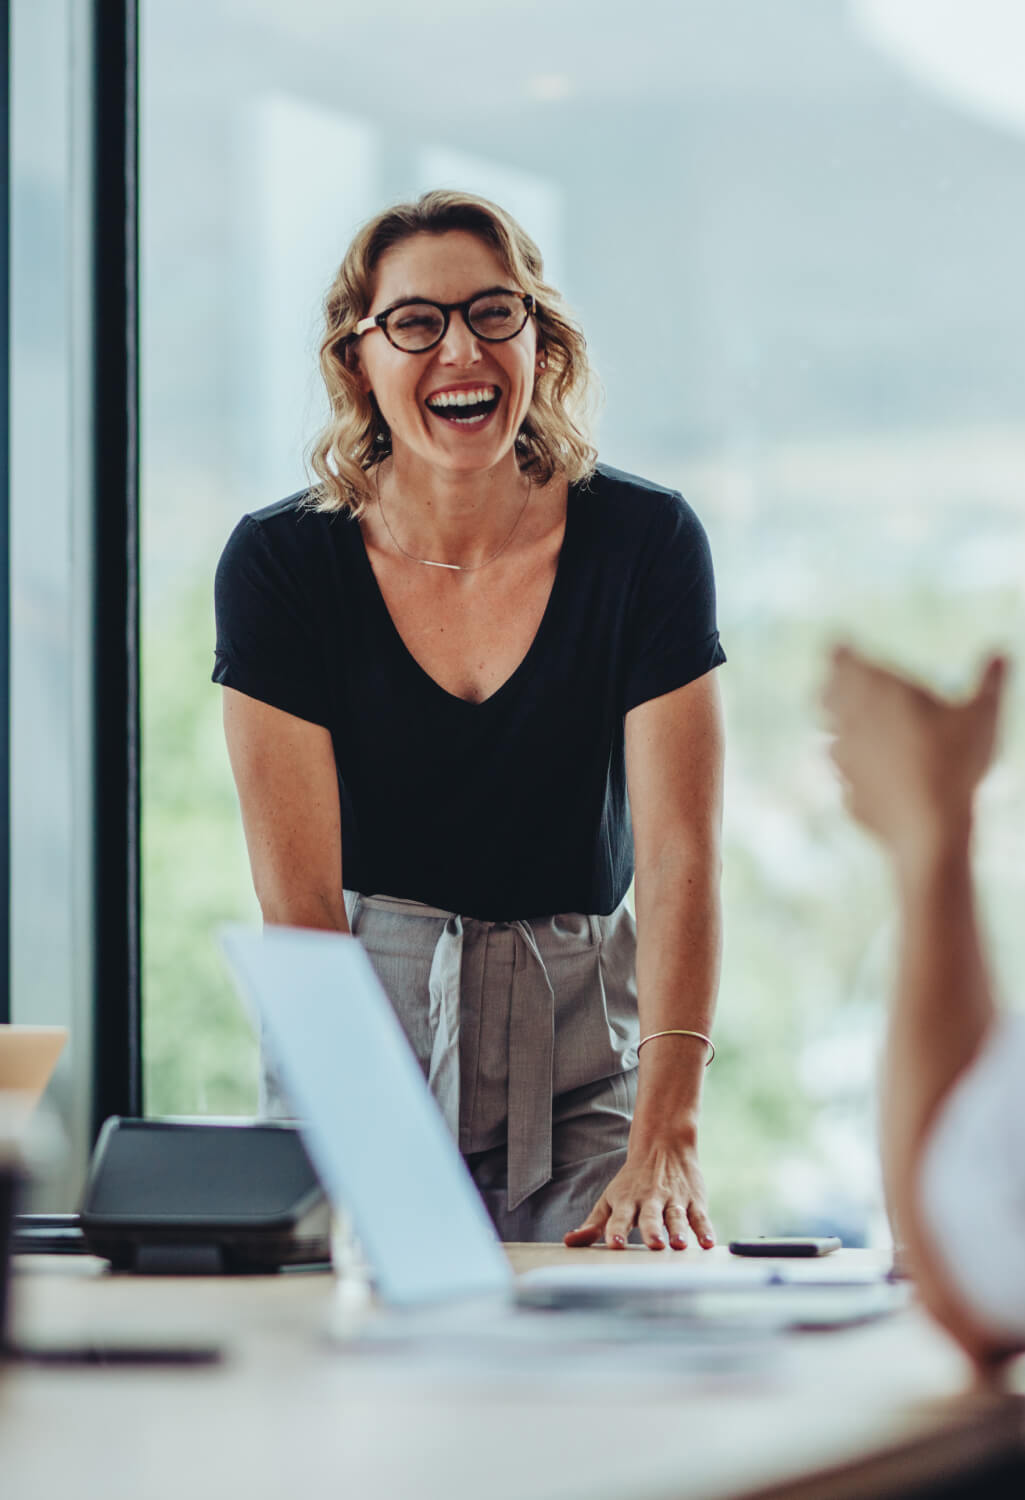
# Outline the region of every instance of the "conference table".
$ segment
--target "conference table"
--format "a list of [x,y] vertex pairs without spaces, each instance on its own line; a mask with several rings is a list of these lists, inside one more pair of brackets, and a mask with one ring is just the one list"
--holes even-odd
[[[16,1257],[11,1307],[14,1339],[45,1351],[68,1345],[88,1349],[215,1347],[220,1358],[192,1363],[10,1363],[0,1371],[0,1494],[4,1499],[163,1500],[173,1497],[268,1500],[289,1496],[371,1496],[382,1500],[680,1500],[684,1497],[835,1500],[916,1494],[920,1485],[971,1478],[1022,1453],[1025,1368],[1008,1366],[999,1383],[977,1381],[966,1358],[913,1301],[886,1317],[842,1328],[778,1334],[753,1360],[711,1360],[698,1348],[692,1367],[686,1347],[656,1343],[641,1352],[600,1345],[591,1357],[506,1359],[486,1349],[476,1358],[431,1362],[396,1347],[375,1354],[337,1334],[338,1282],[328,1271],[249,1277],[113,1275],[92,1256]],[[534,1245],[507,1247],[515,1270],[580,1263],[639,1271],[670,1256]],[[837,1263],[863,1268],[874,1252],[837,1251]],[[738,1261],[718,1247],[707,1255],[727,1269]]]

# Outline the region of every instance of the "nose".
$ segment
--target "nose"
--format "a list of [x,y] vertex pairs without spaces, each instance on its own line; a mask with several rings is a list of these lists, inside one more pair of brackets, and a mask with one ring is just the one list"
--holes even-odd
[[442,363],[457,365],[473,364],[481,359],[480,346],[463,313],[457,310],[451,314],[448,327],[439,347],[439,355]]

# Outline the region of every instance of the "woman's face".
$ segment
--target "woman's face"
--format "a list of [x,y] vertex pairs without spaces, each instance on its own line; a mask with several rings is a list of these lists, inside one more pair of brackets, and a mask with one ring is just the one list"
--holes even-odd
[[[455,476],[490,470],[509,457],[532,399],[538,357],[535,322],[529,317],[519,334],[504,342],[489,342],[474,335],[459,312],[453,311],[442,342],[423,353],[408,353],[393,347],[379,327],[362,335],[357,346],[364,389],[372,392],[391,431],[393,451],[397,459],[414,457]],[[420,298],[441,303],[460,303],[497,288],[519,291],[495,252],[470,232],[458,230],[438,235],[420,233],[387,250],[378,264],[371,316],[405,300]],[[492,409],[468,416],[465,406],[443,398],[485,392]]]

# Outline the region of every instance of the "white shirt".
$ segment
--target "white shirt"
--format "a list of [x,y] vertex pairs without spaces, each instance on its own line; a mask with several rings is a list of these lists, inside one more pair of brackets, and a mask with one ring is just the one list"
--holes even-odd
[[995,1023],[977,1059],[952,1089],[940,1109],[923,1156],[919,1185],[920,1210],[935,1252],[968,1308],[990,1333],[1025,1340],[1025,1015],[1005,1016]]

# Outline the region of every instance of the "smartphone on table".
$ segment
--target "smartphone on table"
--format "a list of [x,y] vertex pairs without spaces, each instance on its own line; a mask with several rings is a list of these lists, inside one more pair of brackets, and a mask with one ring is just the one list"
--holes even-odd
[[760,1236],[754,1238],[736,1239],[729,1243],[730,1253],[741,1256],[782,1257],[810,1257],[826,1255],[840,1248],[842,1243],[838,1236],[784,1236],[780,1237]]

